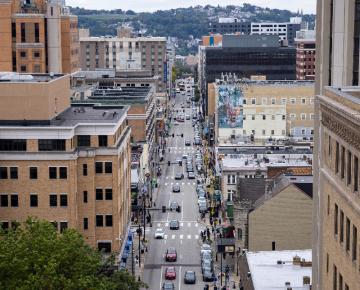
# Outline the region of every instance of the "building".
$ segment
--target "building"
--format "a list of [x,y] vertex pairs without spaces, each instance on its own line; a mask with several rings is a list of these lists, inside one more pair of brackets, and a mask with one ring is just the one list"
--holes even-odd
[[153,76],[158,75],[160,79],[158,88],[160,92],[167,92],[168,75],[167,52],[167,41],[165,37],[91,37],[88,35],[80,38],[80,52],[81,50],[80,65],[83,70],[110,69],[123,70],[146,70],[151,71]]
[[241,283],[244,290],[269,290],[288,289],[307,290],[311,289],[312,269],[312,250],[306,250],[274,251],[247,252],[240,257],[240,273]]
[[296,50],[296,80],[315,80],[315,57],[316,53],[315,44],[315,30],[301,30],[297,31],[295,40]]
[[78,26],[78,20],[77,16],[71,15],[69,10],[65,5],[65,1],[57,0],[28,0],[24,1],[16,0],[5,0],[0,2],[0,48],[2,52],[0,58],[0,71],[28,73],[71,73],[79,69],[79,49]]
[[223,73],[236,74],[238,78],[249,78],[254,75],[265,75],[268,80],[292,80],[296,79],[296,49],[292,47],[280,47],[277,36],[241,35],[223,35],[222,47],[199,47],[199,64],[198,69],[199,77],[200,91],[204,101],[204,111],[207,115],[206,109],[208,100],[207,95],[207,85],[220,78]]
[[287,42],[289,46],[294,46],[294,40],[296,36],[296,32],[301,29],[302,17],[290,17],[290,21],[285,23],[267,22],[256,23],[254,22],[251,23],[251,34],[268,35],[278,35],[279,40]]
[[201,44],[199,45],[207,47],[210,46],[220,46],[222,45],[222,41],[223,35],[221,34],[213,34],[215,35],[203,36],[202,37]]
[[210,22],[209,25],[209,34],[235,34],[233,33],[250,34],[251,32],[251,23],[249,22],[242,21],[234,17],[220,17],[217,22]]
[[358,229],[360,225],[360,216],[358,192],[357,188],[358,184],[359,132],[359,122],[358,118],[359,110],[358,100],[359,92],[359,45],[360,17],[360,1],[323,0],[317,2],[316,41],[317,54],[316,59],[316,94],[315,111],[317,116],[315,125],[314,186],[314,223],[313,268],[314,289],[358,289],[360,284],[359,277],[359,252]]
[[248,216],[249,232],[249,236],[248,247],[249,251],[264,251],[287,250],[300,250],[312,248],[312,212],[313,208],[312,197],[313,176],[280,175],[271,185],[271,189],[264,195],[254,203],[254,207]]
[[40,74],[34,75],[2,74],[0,85],[0,207],[0,219],[3,229],[12,226],[14,221],[23,222],[30,216],[51,221],[60,232],[67,228],[77,229],[84,237],[85,241],[92,246],[110,252],[120,252],[128,236],[131,198],[130,193],[130,129],[127,124],[127,106],[112,107],[93,105],[70,106],[70,82],[69,75],[56,75]]
[[298,140],[313,140],[314,132],[314,81],[261,81],[239,80],[236,76],[224,75],[214,83],[208,85],[208,107],[207,111],[209,116],[214,116],[215,124],[215,140],[217,144],[231,143],[236,144],[240,142],[253,141],[263,142],[272,139],[286,139],[290,138]]

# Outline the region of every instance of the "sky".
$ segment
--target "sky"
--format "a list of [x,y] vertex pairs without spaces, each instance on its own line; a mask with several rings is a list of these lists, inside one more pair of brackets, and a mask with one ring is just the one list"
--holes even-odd
[[240,0],[119,0],[101,0],[103,1],[95,0],[66,0],[66,4],[70,6],[77,6],[89,9],[104,9],[108,10],[112,9],[133,10],[137,12],[163,10],[182,7],[186,7],[200,5],[204,6],[209,4],[215,6],[219,5],[223,6],[230,5],[242,5],[244,2],[262,7],[285,9],[296,12],[299,9],[303,9],[304,13],[311,13],[315,14],[316,10],[316,0],[248,0],[244,1]]

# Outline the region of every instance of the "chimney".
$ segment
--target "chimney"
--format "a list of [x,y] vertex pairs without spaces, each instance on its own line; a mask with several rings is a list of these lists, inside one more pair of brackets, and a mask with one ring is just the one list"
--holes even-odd
[[310,277],[308,276],[303,276],[303,285],[305,286],[306,285],[310,285]]

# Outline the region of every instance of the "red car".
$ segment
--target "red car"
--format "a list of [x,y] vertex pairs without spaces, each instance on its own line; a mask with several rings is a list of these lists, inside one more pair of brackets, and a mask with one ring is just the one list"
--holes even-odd
[[176,272],[175,267],[167,267],[165,271],[165,279],[169,280],[173,280],[176,279]]
[[168,262],[176,262],[177,258],[177,253],[175,248],[168,248],[165,254],[165,260]]

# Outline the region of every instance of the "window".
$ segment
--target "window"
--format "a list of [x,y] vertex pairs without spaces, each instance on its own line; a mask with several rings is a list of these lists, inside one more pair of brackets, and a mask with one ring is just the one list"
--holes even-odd
[[111,227],[113,226],[113,222],[112,215],[106,215],[105,218],[105,226],[107,227]]
[[301,120],[306,120],[306,113],[301,113]]
[[105,253],[111,253],[111,242],[98,242],[98,250]]
[[88,191],[83,191],[83,202],[86,203],[88,202]]
[[78,145],[80,147],[90,147],[90,135],[79,135],[78,137],[77,135]]
[[103,227],[103,216],[101,215],[96,215],[96,226],[99,227]]
[[20,51],[20,57],[22,58],[26,58],[27,53],[25,52],[27,51]]
[[60,167],[59,170],[59,175],[60,179],[67,179],[67,167]]
[[341,209],[340,211],[340,242],[342,243],[344,240],[344,213]]
[[262,104],[265,105],[267,104],[267,98],[262,98]]
[[276,242],[274,241],[272,241],[272,251],[275,251],[276,249]]
[[35,43],[39,43],[40,42],[39,37],[39,23],[34,23],[34,29]]
[[250,116],[252,117],[252,120],[255,120],[255,115]]
[[286,98],[282,98],[281,100],[281,104],[284,105],[286,105],[287,101],[287,99]]
[[99,147],[107,147],[108,145],[108,137],[105,135],[99,135],[98,137]]
[[301,98],[301,104],[306,104],[306,99],[305,98]]
[[4,231],[5,230],[9,229],[9,222],[3,221],[1,223],[0,221],[1,225],[1,227]]
[[352,231],[352,261],[356,261],[357,259],[357,227],[354,225],[353,224]]
[[10,167],[10,179],[18,179],[18,168],[16,167]]
[[274,105],[276,104],[276,99],[274,98],[271,99],[271,104]]
[[88,218],[84,218],[83,221],[83,226],[84,230],[87,230],[88,228]]
[[336,141],[336,145],[335,160],[335,173],[337,174],[339,171],[339,159],[340,149],[339,142]]
[[87,176],[88,174],[88,169],[87,164],[83,164],[83,176]]
[[68,198],[67,194],[60,194],[60,206],[65,207],[69,206],[68,205]]
[[39,51],[35,51],[33,54],[33,58],[40,58],[40,52]]
[[26,36],[25,27],[25,23],[21,23],[21,42],[24,43],[26,42]]
[[333,267],[333,290],[337,290],[337,268],[334,264]]
[[359,171],[359,166],[358,157],[354,156],[354,191],[358,191],[359,179],[359,175],[358,177]]
[[0,139],[0,151],[26,151],[26,140],[24,139]]
[[296,103],[296,99],[295,98],[291,98],[290,101],[291,104],[295,104]]
[[282,120],[286,120],[286,115],[282,115]]
[[254,98],[251,99],[251,104],[255,105],[256,103],[256,99]]
[[57,177],[57,167],[49,167],[49,179],[56,179]]
[[26,65],[21,65],[20,68],[20,72],[22,73],[26,73],[27,72],[27,68]]
[[274,130],[271,130],[271,135],[274,135],[275,134]]
[[340,175],[341,173],[341,179],[344,179],[345,175],[345,147],[343,146],[341,146],[341,170]]
[[38,178],[38,174],[37,169],[39,168],[35,167],[29,167],[29,178],[32,179],[36,179]]
[[339,290],[343,290],[343,278],[341,274],[339,272]]
[[13,22],[12,25],[12,38],[16,38],[16,23]]
[[242,235],[243,237],[242,230],[241,228],[238,228],[238,240],[242,240]]
[[65,140],[61,139],[41,139],[39,140],[38,141],[38,145],[39,151],[65,151],[66,149],[66,144]]
[[98,174],[103,173],[103,163],[101,162],[95,162],[95,172]]
[[8,195],[6,194],[1,194],[0,197],[0,206],[3,207],[8,207]]
[[266,130],[262,130],[262,135],[266,135]]
[[68,222],[60,222],[60,233],[63,233],[65,229],[66,230],[68,227]]
[[348,151],[347,158],[347,185],[349,186],[351,184],[352,178],[351,164],[352,162],[352,155],[351,151]]
[[112,162],[105,162],[105,173],[112,173]]
[[334,213],[334,234],[337,235],[338,235],[338,206],[339,205],[335,204]]
[[30,207],[38,207],[38,195],[36,194],[30,194]]
[[262,115],[262,119],[265,120],[266,120],[266,115]]
[[228,184],[236,184],[236,175],[229,175],[227,176],[228,182]]
[[18,195],[16,194],[11,194],[10,197],[10,201],[11,207],[18,207]]
[[103,200],[103,189],[101,188],[96,188],[96,200]]
[[271,115],[271,119],[274,120],[275,120],[275,115]]
[[327,252],[326,259],[326,271],[328,274],[329,270],[329,255]]
[[50,207],[57,207],[57,195],[55,194],[50,194],[49,197],[49,201]]
[[112,188],[106,188],[105,191],[105,200],[112,200]]
[[290,115],[290,119],[293,120],[296,118],[296,114],[292,113]]
[[8,172],[7,167],[0,167],[0,179],[7,179],[8,177]]
[[310,113],[310,120],[314,120],[314,114],[312,113]]
[[350,251],[350,222],[349,218],[346,218],[346,239],[345,243],[346,251]]

